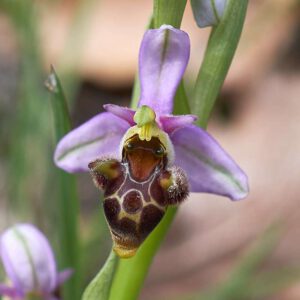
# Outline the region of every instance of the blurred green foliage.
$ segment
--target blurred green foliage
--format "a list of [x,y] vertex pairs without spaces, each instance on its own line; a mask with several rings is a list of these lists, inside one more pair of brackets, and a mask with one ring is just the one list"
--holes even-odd
[[[85,285],[95,270],[95,261],[101,264],[105,259],[110,243],[106,242],[108,236],[103,215],[97,210],[85,224],[87,228],[81,228],[85,233],[80,244],[78,237],[79,205],[76,186],[74,177],[59,170],[55,167],[52,160],[54,148],[58,140],[71,129],[66,103],[61,86],[57,77],[58,86],[50,102],[48,92],[44,86],[45,75],[41,61],[38,34],[39,23],[38,18],[41,3],[30,0],[1,0],[0,5],[0,10],[8,16],[15,30],[17,36],[19,49],[19,74],[16,107],[14,115],[10,118],[5,119],[6,127],[12,129],[4,136],[8,141],[9,151],[2,153],[9,156],[7,167],[9,176],[6,182],[9,184],[8,207],[13,213],[13,218],[20,222],[25,221],[37,224],[48,236],[53,246],[58,259],[59,269],[70,267],[74,269],[74,274],[65,286],[64,299],[69,300],[79,299]],[[91,6],[96,1],[78,1],[78,9],[75,13],[71,37],[67,44],[74,44],[77,37],[77,45],[81,45],[78,40],[84,29],[82,25]],[[67,82],[69,94],[74,98],[78,83],[78,77],[74,66],[79,50],[74,54],[75,47],[71,46],[73,55],[71,60],[59,67],[64,71],[63,76]],[[84,253],[84,270],[80,266],[80,253]],[[51,112],[51,103],[54,114],[54,119]],[[55,141],[53,137],[53,127],[55,131]],[[99,244],[104,246],[99,252]],[[98,254],[91,258],[90,253]],[[8,223],[15,222],[8,219]]]
[[45,99],[45,92],[43,86],[43,79],[40,61],[38,42],[36,32],[36,25],[35,8],[30,0],[19,1],[15,0],[9,1],[5,0],[1,2],[1,7],[7,14],[10,18],[16,30],[20,50],[19,54],[20,58],[20,75],[17,94],[17,100],[15,113],[12,117],[10,125],[12,129],[10,133],[11,141],[9,164],[9,177],[10,203],[14,209],[18,209],[18,213],[26,220],[34,210],[37,222],[42,223],[44,221],[38,218],[44,206],[43,200],[46,192],[46,171],[48,167],[48,157],[51,155],[49,147],[49,105],[42,99]]

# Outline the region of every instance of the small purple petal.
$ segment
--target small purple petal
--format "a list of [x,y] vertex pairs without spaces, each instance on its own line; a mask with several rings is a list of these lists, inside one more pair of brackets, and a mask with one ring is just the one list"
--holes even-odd
[[222,19],[225,9],[227,2],[227,0],[191,0],[192,9],[193,11],[194,17],[198,26],[202,28],[204,27],[211,26],[218,24],[221,19]]
[[88,171],[88,163],[96,159],[100,156],[114,155],[114,156],[118,155],[119,144],[126,130],[130,127],[129,123],[110,113],[106,112],[97,115],[69,133],[60,140],[55,151],[54,160],[57,166],[71,173]]
[[47,240],[43,234],[33,226],[29,224],[19,224],[5,231],[1,237],[0,242],[0,253],[7,275],[17,290],[24,293],[36,290],[47,293],[52,291],[56,286],[56,264],[52,250]]
[[158,29],[154,29],[146,31],[141,45],[139,57],[139,74],[141,86],[141,96],[139,106],[146,105],[150,107],[159,115],[172,113],[173,107],[173,99],[178,85],[185,71],[189,59],[190,47],[189,36],[183,31],[176,29],[169,25],[163,25]]
[[172,115],[164,115],[159,117],[159,121],[164,131],[168,133],[169,134],[173,133],[174,131],[178,129],[186,126],[191,124],[195,121],[197,120],[197,116],[193,115],[182,115],[178,116]]
[[66,269],[66,270],[59,272],[57,276],[57,281],[56,286],[60,286],[61,285],[72,276],[73,272],[73,270],[71,269]]
[[182,168],[187,173],[191,189],[191,192],[204,192],[227,196],[233,200],[238,200],[244,198],[248,192],[248,186],[247,177],[244,173],[233,160],[209,134],[204,130],[198,127],[191,125],[176,131],[171,135],[171,139],[174,145],[176,159],[175,164]]
[[61,300],[59,298],[51,295],[48,295],[44,296],[45,300]]
[[103,106],[105,110],[126,121],[132,126],[136,124],[135,123],[133,119],[135,112],[135,111],[131,109],[126,107],[122,107],[117,105],[111,104],[106,104]]
[[13,288],[3,284],[0,284],[0,295],[9,297],[13,298],[17,298],[15,297],[22,295],[19,293]]

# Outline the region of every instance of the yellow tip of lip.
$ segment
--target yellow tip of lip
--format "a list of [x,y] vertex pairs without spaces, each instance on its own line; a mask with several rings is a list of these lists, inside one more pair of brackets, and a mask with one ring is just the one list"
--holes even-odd
[[129,258],[133,257],[136,253],[137,252],[137,248],[131,249],[125,248],[118,245],[115,245],[113,248],[114,252],[121,258]]

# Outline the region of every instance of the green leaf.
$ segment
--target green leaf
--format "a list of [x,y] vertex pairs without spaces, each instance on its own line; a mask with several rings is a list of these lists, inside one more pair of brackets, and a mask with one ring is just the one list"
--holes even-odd
[[198,124],[202,127],[206,127],[210,115],[216,100],[224,81],[230,66],[239,41],[244,21],[247,8],[248,0],[242,0],[238,1],[232,0],[228,0],[224,16],[218,25],[212,29],[202,64],[197,77],[192,100],[192,113],[197,115],[199,117]]
[[[65,268],[73,268],[74,272],[73,276],[68,280],[64,286],[63,293],[65,300],[74,300],[79,299],[80,294],[79,290],[80,284],[80,276],[81,272],[80,267],[80,246],[78,234],[78,224],[79,202],[75,177],[73,175],[65,173],[63,170],[56,169],[55,173],[56,183],[56,191],[57,193],[55,199],[58,210],[59,219],[56,225],[59,237],[60,250],[59,255],[60,267]],[[69,113],[61,84],[53,68],[45,84],[51,94],[51,101],[54,119],[55,135],[56,144],[60,139],[61,137],[68,133],[71,127]]]
[[51,101],[54,118],[55,137],[57,142],[67,133],[71,130],[71,123],[69,114],[67,104],[61,84],[59,79],[53,67],[51,67],[51,72],[45,82],[45,85],[51,93],[52,97],[51,96]]
[[[117,264],[118,260],[118,258],[112,250],[105,264],[100,271],[87,287],[83,295],[82,300],[105,300],[109,299],[109,297],[112,281]],[[120,298],[118,299],[122,299],[124,298]]]

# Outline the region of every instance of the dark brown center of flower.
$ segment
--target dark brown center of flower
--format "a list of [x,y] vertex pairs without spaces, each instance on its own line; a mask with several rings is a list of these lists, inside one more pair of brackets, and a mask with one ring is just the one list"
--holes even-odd
[[123,161],[129,163],[129,167],[132,178],[137,181],[141,182],[147,180],[153,173],[157,167],[162,167],[165,153],[165,149],[157,137],[152,137],[150,141],[143,140],[143,141],[139,139],[138,135],[134,135],[133,137],[126,141],[123,150]]

